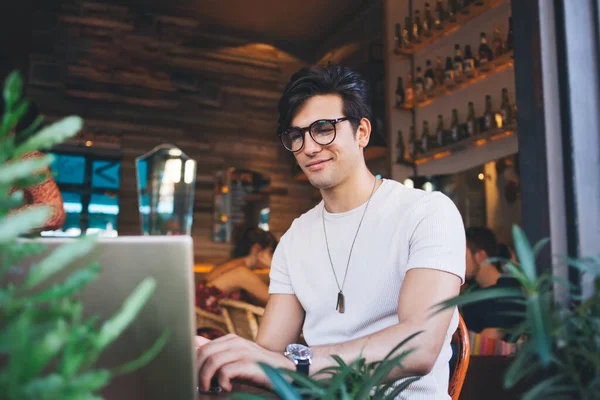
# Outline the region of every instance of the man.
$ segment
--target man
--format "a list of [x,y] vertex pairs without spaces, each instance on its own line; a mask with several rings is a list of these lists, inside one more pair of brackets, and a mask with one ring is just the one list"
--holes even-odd
[[[381,360],[401,341],[416,332],[423,331],[407,346],[416,350],[404,360],[404,369],[393,371],[387,379],[392,382],[406,376],[422,375],[421,379],[411,385],[407,392],[408,398],[429,399],[448,399],[448,361],[451,355],[450,339],[458,324],[458,311],[451,309],[432,316],[432,307],[444,300],[458,295],[465,273],[465,238],[461,216],[452,202],[442,194],[410,189],[394,181],[376,179],[365,164],[364,151],[371,133],[368,83],[355,73],[340,66],[319,66],[304,69],[295,74],[286,87],[279,104],[279,136],[285,148],[291,151],[312,185],[320,190],[323,201],[296,220],[281,239],[273,258],[270,276],[270,296],[255,344],[230,334],[198,348],[198,359],[201,389],[208,389],[212,377],[217,374],[220,385],[226,390],[230,390],[232,377],[266,385],[269,381],[256,363],[260,362],[312,374],[336,363],[331,356],[336,355],[349,362],[363,356],[369,362]],[[288,345],[295,343],[302,329],[309,348]]]
[[[488,263],[488,259],[499,256],[499,246],[495,235],[490,229],[483,227],[471,227],[466,230],[466,278],[469,290],[485,290],[489,288],[520,288],[518,281],[511,277],[503,276],[496,263]],[[505,330],[512,328],[522,321],[522,318],[517,316],[514,312],[524,312],[524,308],[517,303],[497,300],[487,300],[461,307],[461,313],[468,330],[478,333],[491,338],[503,340],[506,336]]]

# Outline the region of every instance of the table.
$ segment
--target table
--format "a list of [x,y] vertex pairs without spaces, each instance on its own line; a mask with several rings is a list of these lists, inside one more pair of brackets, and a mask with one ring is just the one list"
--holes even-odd
[[197,396],[197,400],[214,400],[218,398],[223,399],[228,398],[230,394],[235,393],[249,393],[262,396],[262,397],[275,399],[278,397],[268,390],[258,388],[254,386],[251,386],[237,383],[239,384],[234,384],[234,389],[232,392],[210,393],[201,393]]

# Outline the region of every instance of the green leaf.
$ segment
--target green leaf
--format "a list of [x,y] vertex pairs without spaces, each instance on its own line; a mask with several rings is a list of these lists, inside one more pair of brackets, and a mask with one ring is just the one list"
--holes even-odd
[[263,370],[269,379],[272,385],[274,390],[282,399],[289,400],[302,400],[299,394],[293,386],[285,380],[279,372],[270,366],[263,363],[259,363],[259,365]]
[[337,355],[332,355],[331,357],[337,362],[339,366],[343,367],[347,367],[347,364]]
[[515,251],[522,267],[522,269],[529,282],[535,282],[537,279],[537,274],[535,262],[535,255],[525,234],[521,228],[514,224],[512,229]]
[[424,331],[419,331],[410,335],[403,340],[397,345],[384,357],[383,362],[384,362],[390,359],[395,352],[397,351],[423,332]]
[[96,345],[96,351],[100,352],[116,339],[130,324],[134,320],[154,291],[156,286],[156,279],[148,277],[144,279],[127,298],[118,312],[112,317],[104,323],[100,330]]
[[504,386],[511,389],[514,385],[534,372],[539,370],[540,366],[539,362],[535,358],[533,353],[528,344],[524,344],[516,355],[513,362],[510,365],[506,371],[504,377]]
[[505,263],[504,267],[508,273],[518,280],[521,285],[522,286],[529,291],[535,287],[535,282],[530,282],[526,275],[522,271],[520,268],[511,262],[510,262],[506,264]]
[[80,393],[91,392],[96,391],[107,385],[111,378],[110,372],[106,370],[96,370],[94,371],[90,371],[74,377],[67,381],[67,384],[69,391],[73,391],[76,393]]
[[589,274],[593,276],[600,276],[600,265],[594,265],[587,260],[580,260],[575,258],[567,257],[566,260],[569,265],[577,269],[581,272],[585,274]]
[[40,340],[32,343],[28,346],[27,375],[27,379],[33,379],[45,369],[51,361],[55,358],[65,345],[68,335],[67,326],[64,320],[54,320],[51,327]]
[[85,236],[80,239],[68,244],[63,245],[56,249],[48,256],[33,267],[28,274],[24,287],[26,289],[30,289],[38,285],[77,259],[89,253],[95,245],[95,237],[91,236]]
[[15,157],[19,157],[27,153],[38,150],[49,149],[55,145],[60,143],[76,135],[81,129],[83,125],[83,122],[81,118],[75,116],[71,116],[54,123],[44,128],[35,135],[16,148]]
[[529,297],[527,309],[528,317],[530,321],[531,331],[531,340],[543,366],[548,366],[551,359],[551,342],[550,319],[548,307],[549,303],[548,295],[542,297],[536,294]]
[[542,249],[550,242],[550,238],[546,238],[539,240],[533,247],[532,251],[533,251],[534,256],[537,256]]
[[393,390],[392,391],[388,393],[384,393],[384,397],[380,397],[383,399],[385,398],[388,399],[395,399],[401,393],[408,388],[408,386],[422,378],[418,376],[416,376],[414,377],[405,378],[401,383],[396,386],[393,386]]
[[279,371],[281,374],[286,375],[291,378],[298,384],[303,386],[308,389],[316,396],[323,396],[325,392],[325,387],[320,383],[312,379],[301,373],[293,371],[283,369]]
[[21,98],[23,83],[22,79],[18,71],[12,71],[6,79],[4,83],[3,96],[5,104],[5,111],[12,109],[13,105]]
[[62,391],[66,385],[65,379],[59,375],[55,373],[36,379],[24,385],[19,391],[19,393],[16,398],[25,399],[58,399]]
[[257,395],[258,394],[242,393],[233,393],[227,396],[231,399],[244,400],[267,400],[270,398],[269,397]]
[[75,272],[66,279],[63,283],[57,284],[42,292],[34,295],[18,299],[17,305],[23,306],[23,304],[45,302],[66,297],[72,295],[80,290],[85,286],[96,279],[100,272],[101,268],[98,263],[94,263],[90,267]]
[[94,326],[99,317],[94,315],[83,324],[75,327],[70,333],[67,346],[64,350],[58,369],[62,375],[68,378],[76,374],[83,364],[86,358],[86,355],[93,344],[92,344],[97,335],[93,332]]
[[12,241],[21,235],[42,226],[52,214],[52,209],[47,206],[38,206],[14,213],[2,218],[0,221],[0,245],[5,245]]
[[45,155],[47,156],[31,158],[24,160],[19,160],[15,162],[6,163],[0,167],[0,185],[13,185],[13,183],[31,176],[50,165],[54,158],[52,155]]
[[556,386],[565,378],[561,375],[557,375],[559,376],[554,376],[547,379],[543,380],[535,385],[531,388],[523,395],[522,400],[535,400],[544,398],[548,395],[554,394]]
[[447,300],[437,305],[437,309],[434,314],[444,311],[446,309],[457,306],[462,306],[486,300],[499,299],[524,299],[524,294],[520,289],[514,288],[486,288],[485,290],[481,290],[469,292]]
[[10,210],[18,208],[22,206],[23,202],[23,191],[20,190],[13,193],[9,196],[0,198],[0,210]]
[[7,131],[11,130],[17,125],[18,121],[22,119],[25,115],[29,107],[29,102],[23,99],[16,107],[12,107],[12,109],[9,113],[5,113],[2,121],[3,131],[3,135]]
[[111,371],[113,376],[123,375],[134,371],[146,365],[153,360],[164,347],[168,340],[170,336],[170,330],[166,330],[153,345],[150,349],[146,350],[140,357],[123,365],[119,367],[115,368]]

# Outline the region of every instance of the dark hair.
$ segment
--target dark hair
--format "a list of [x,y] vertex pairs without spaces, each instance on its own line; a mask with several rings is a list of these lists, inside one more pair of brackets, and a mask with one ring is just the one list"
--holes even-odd
[[467,246],[472,252],[483,250],[487,253],[488,257],[498,257],[498,243],[495,235],[490,229],[483,227],[471,227],[466,230],[466,234]]
[[232,254],[233,259],[247,256],[250,252],[253,245],[257,243],[264,249],[270,247],[274,251],[278,243],[274,235],[271,233],[258,228],[250,228],[245,230],[236,242]]
[[343,112],[345,117],[349,118],[355,130],[360,120],[365,117],[370,120],[372,115],[369,84],[361,75],[345,67],[330,64],[326,66],[313,66],[304,68],[294,74],[284,90],[278,106],[279,115],[278,128],[278,133],[288,128],[298,108],[307,100],[316,95],[336,94],[341,96],[343,103]]

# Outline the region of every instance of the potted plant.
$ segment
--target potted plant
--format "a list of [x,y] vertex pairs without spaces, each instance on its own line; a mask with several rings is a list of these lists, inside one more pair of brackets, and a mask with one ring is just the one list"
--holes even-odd
[[[518,263],[507,260],[490,259],[491,262],[502,261],[509,276],[516,278],[523,290],[505,288],[489,289],[467,293],[445,302],[442,307],[450,307],[463,305],[489,299],[518,302],[524,305],[523,322],[509,331],[511,342],[520,337],[525,338],[504,376],[504,385],[508,390],[518,384],[526,388],[522,398],[527,400],[559,398],[583,400],[600,398],[600,297],[597,284],[593,294],[588,299],[575,295],[572,303],[566,304],[555,301],[553,294],[554,283],[563,286],[570,291],[574,288],[572,284],[547,272],[539,274],[536,265],[536,257],[540,250],[547,244],[549,240],[542,240],[532,246],[521,229],[513,225],[513,237]],[[564,258],[567,263],[584,274],[590,274],[597,283],[600,276],[600,256],[582,259]]]
[[111,318],[102,322],[94,318],[82,319],[83,304],[72,296],[97,277],[102,268],[97,264],[75,271],[63,281],[41,290],[41,285],[75,259],[88,253],[94,246],[94,238],[86,237],[57,249],[30,269],[23,282],[15,285],[7,283],[7,275],[15,265],[29,256],[42,253],[45,248],[41,242],[18,242],[17,238],[29,232],[40,228],[50,215],[50,209],[43,206],[19,210],[23,202],[23,189],[43,181],[45,177],[38,173],[42,169],[47,168],[52,160],[51,156],[21,159],[26,153],[48,149],[77,134],[82,126],[82,119],[73,115],[37,131],[42,122],[39,118],[24,134],[27,138],[21,143],[15,142],[14,127],[27,110],[28,102],[22,98],[22,79],[15,71],[7,78],[2,92],[5,108],[0,124],[0,398],[11,399],[96,399],[98,393],[116,375],[127,373],[146,364],[162,349],[168,337],[165,332],[148,351],[128,364],[109,369],[98,369],[93,366],[101,354],[135,318],[153,292],[156,282],[151,278],[144,280],[125,301],[121,309]]

